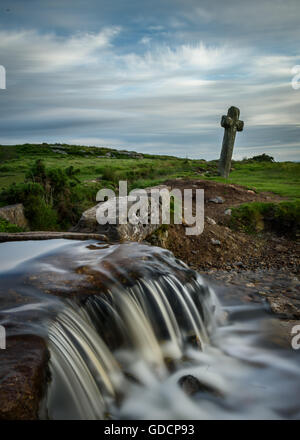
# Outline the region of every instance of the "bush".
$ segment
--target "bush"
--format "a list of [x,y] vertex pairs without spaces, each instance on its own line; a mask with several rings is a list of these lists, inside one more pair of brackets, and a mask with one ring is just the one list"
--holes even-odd
[[266,154],[260,154],[262,155],[258,155],[251,158],[250,160],[258,162],[273,162],[275,161],[274,158]]
[[23,232],[24,230],[16,225],[9,222],[6,219],[0,218],[0,232],[5,232],[12,233],[19,232]]
[[57,228],[57,215],[50,204],[48,204],[45,199],[45,191],[40,183],[26,182],[28,183],[13,184],[1,193],[1,200],[4,200],[8,204],[22,203],[24,206],[24,213],[32,229],[39,229],[52,230]]
[[32,229],[35,230],[55,230],[59,229],[58,220],[58,215],[55,209],[50,205],[46,203],[43,197],[31,195],[29,195],[24,204],[24,211],[25,215],[29,222]]
[[1,201],[7,204],[23,203],[25,214],[29,222],[31,229],[37,230],[38,229],[51,230],[68,228],[77,221],[84,207],[86,207],[86,198],[90,201],[95,199],[95,188],[82,189],[77,187],[78,180],[76,176],[79,171],[70,166],[64,170],[60,168],[53,168],[47,169],[42,161],[38,159],[31,166],[26,175],[26,182],[19,184],[13,184],[0,194]]
[[232,209],[231,224],[232,228],[241,230],[248,233],[256,233],[265,230],[275,231],[276,233],[296,238],[299,233],[300,217],[300,201],[295,201],[291,202],[269,203],[248,203]]

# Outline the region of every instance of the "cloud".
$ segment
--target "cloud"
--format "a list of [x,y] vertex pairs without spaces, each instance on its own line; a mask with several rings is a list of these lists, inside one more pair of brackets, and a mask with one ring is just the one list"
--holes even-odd
[[39,73],[55,71],[84,64],[97,63],[97,52],[106,50],[111,47],[111,41],[120,31],[120,27],[113,27],[111,28],[106,28],[95,34],[91,33],[84,33],[72,35],[66,38],[58,36],[54,34],[40,34],[36,30],[28,31],[0,31],[0,46],[1,56],[6,62],[8,66],[18,67],[24,73]]
[[[105,26],[91,30],[60,33],[54,28],[51,32],[40,28],[0,30],[0,63],[7,68],[7,90],[1,90],[0,129],[3,143],[38,141],[93,143],[132,148],[139,151],[172,154],[183,156],[213,158],[218,157],[223,135],[219,120],[231,104],[241,108],[241,117],[245,122],[245,130],[237,136],[235,154],[251,156],[251,152],[263,147],[281,158],[296,158],[300,147],[299,134],[300,90],[294,90],[291,85],[293,66],[300,63],[300,58],[295,51],[272,48],[269,53],[261,46],[253,45],[245,32],[240,40],[234,37],[235,30],[240,27],[248,8],[233,10],[234,1],[222,2],[222,14],[215,12],[221,3],[214,0],[200,4],[189,0],[185,8],[176,0],[173,12],[159,20],[139,18],[133,26],[119,19],[106,21]],[[283,15],[279,34],[292,35],[287,23],[294,23],[294,17],[280,9]],[[228,25],[230,18],[236,23],[226,38],[222,38],[223,27]],[[271,11],[271,17],[266,18],[266,26],[279,22]],[[268,2],[263,2],[263,9],[259,5],[259,12],[268,7]],[[249,16],[253,19],[257,14],[254,7]],[[281,152],[278,148],[277,139],[284,147]],[[260,21],[252,26],[259,31]],[[102,22],[108,12],[103,10]],[[216,30],[216,24],[220,24],[221,31]],[[248,21],[244,29],[250,29]]]

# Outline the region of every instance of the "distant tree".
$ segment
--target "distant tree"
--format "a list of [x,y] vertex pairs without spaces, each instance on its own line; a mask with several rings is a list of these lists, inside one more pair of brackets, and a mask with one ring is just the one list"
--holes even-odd
[[275,162],[274,158],[266,154],[260,154],[262,155],[258,155],[251,158],[252,161],[261,162]]

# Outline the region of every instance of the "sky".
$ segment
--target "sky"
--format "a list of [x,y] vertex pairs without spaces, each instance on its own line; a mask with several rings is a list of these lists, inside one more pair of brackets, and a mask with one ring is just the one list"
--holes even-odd
[[237,134],[233,158],[240,159],[264,153],[272,155],[277,160],[300,160],[300,0],[290,0],[168,0],[0,0],[0,63],[6,70],[6,89],[0,89],[0,144],[39,143],[43,142],[101,146],[193,158],[215,159],[219,157],[224,129],[220,126],[221,117],[232,104],[240,108],[240,119],[245,122],[244,131]]

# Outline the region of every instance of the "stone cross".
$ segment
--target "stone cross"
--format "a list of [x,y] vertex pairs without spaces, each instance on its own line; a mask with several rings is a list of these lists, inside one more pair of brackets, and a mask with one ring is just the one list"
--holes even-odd
[[221,121],[221,126],[225,128],[221,153],[219,162],[219,166],[218,170],[220,175],[223,177],[228,178],[231,166],[231,162],[233,151],[236,134],[237,131],[242,131],[244,126],[244,122],[239,120],[240,110],[236,107],[233,106],[228,109],[227,115],[223,115]]

